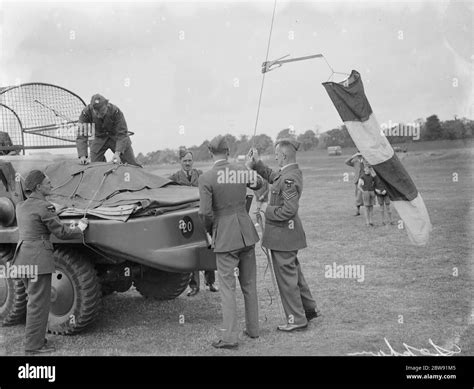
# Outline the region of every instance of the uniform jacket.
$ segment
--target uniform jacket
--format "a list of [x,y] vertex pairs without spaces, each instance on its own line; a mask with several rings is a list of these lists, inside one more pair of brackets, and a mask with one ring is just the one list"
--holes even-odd
[[248,171],[245,167],[236,164],[232,164],[227,161],[217,161],[211,170],[206,172],[199,177],[199,182],[200,204],[199,214],[207,231],[212,234],[214,249],[215,252],[227,252],[254,245],[259,239],[257,232],[251,219],[246,210],[246,194],[251,182],[245,183],[224,183],[218,179],[224,176],[224,172],[231,172],[246,171],[248,177]]
[[13,260],[13,264],[18,265],[38,265],[38,274],[44,274],[53,273],[55,269],[53,255],[53,246],[50,240],[51,233],[60,239],[71,239],[82,237],[82,232],[78,227],[72,228],[62,223],[57,215],[54,207],[50,202],[46,201],[42,195],[33,192],[28,199],[18,204],[16,208],[16,214],[19,230],[19,241],[16,248]]
[[297,164],[290,165],[279,171],[273,171],[261,161],[256,162],[257,173],[267,180],[272,185],[269,205],[267,207],[265,213],[265,229],[262,241],[263,246],[276,251],[292,251],[301,249],[306,247],[306,239],[304,230],[300,219],[298,215],[299,202],[303,189],[303,180],[302,173]]
[[204,173],[201,170],[193,169],[190,170],[190,180],[188,177],[187,173],[183,170],[181,169],[175,173],[170,176],[169,179],[181,185],[193,186],[197,187],[198,185],[198,180],[199,176]]
[[[94,123],[95,127],[95,136],[90,145],[92,151],[98,152],[106,143],[110,138],[115,144],[115,151],[122,153],[131,145],[130,137],[129,139],[127,125],[123,114],[119,108],[109,102],[105,117],[100,120],[94,112],[90,104],[84,108],[79,118],[79,123]],[[84,156],[88,156],[88,152],[87,148],[88,142],[88,136],[79,134],[76,140],[76,143],[79,157]]]

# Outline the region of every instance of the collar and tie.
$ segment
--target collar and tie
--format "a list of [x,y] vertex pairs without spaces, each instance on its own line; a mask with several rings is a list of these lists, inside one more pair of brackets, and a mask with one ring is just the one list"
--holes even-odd
[[187,178],[190,183],[192,178],[192,174],[191,170],[187,171],[186,172],[183,168],[183,171]]

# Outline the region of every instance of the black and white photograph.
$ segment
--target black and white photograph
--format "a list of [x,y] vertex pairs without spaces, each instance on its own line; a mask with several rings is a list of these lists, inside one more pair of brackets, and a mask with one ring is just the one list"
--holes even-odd
[[[177,368],[192,385],[193,376],[180,363],[200,364],[194,379],[219,387],[218,373],[235,357],[251,369],[261,362],[269,365],[262,382],[279,382],[282,366],[299,371],[303,381],[322,383],[325,366],[340,383],[351,383],[349,375],[357,371],[357,385],[378,387],[369,365],[391,363],[384,379],[399,387],[473,387],[474,377],[467,367],[474,355],[474,265],[473,261],[474,125],[474,3],[466,0],[371,0],[55,1],[4,1],[0,3],[0,388],[94,383],[93,376],[67,377],[81,363],[100,373],[100,363],[118,371],[147,362],[146,374]],[[303,357],[299,368],[293,357]]]

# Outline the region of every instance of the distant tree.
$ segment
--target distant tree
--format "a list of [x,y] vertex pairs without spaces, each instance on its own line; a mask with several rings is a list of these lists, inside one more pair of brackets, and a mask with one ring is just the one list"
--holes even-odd
[[343,145],[344,141],[344,135],[340,128],[336,128],[327,132],[328,137],[326,141],[326,145],[327,147],[334,146],[339,146]]
[[318,148],[323,149],[325,149],[329,146],[327,145],[329,138],[329,136],[327,132],[325,132],[321,134],[318,139]]
[[441,139],[443,134],[443,130],[439,119],[437,115],[432,115],[428,117],[427,116],[426,122],[424,127],[425,133],[424,133],[426,141],[427,140],[432,140]]
[[237,139],[234,135],[230,134],[225,134],[224,137],[226,138],[229,148],[229,153],[230,155],[234,155],[236,153],[238,145],[237,143]]
[[270,136],[269,136],[265,134],[261,134],[251,138],[248,143],[249,143],[249,150],[252,145],[253,145],[257,150],[260,155],[273,151],[273,141]]
[[319,142],[320,148],[326,148],[332,146],[350,147],[354,147],[355,145],[345,125],[343,125],[339,128],[335,128],[320,135]]
[[179,159],[177,154],[174,150],[168,149],[164,149],[166,150],[161,151],[159,155],[158,162],[160,164],[168,164],[174,162],[178,162]]
[[292,137],[295,135],[289,132],[291,131],[290,128],[286,128],[286,129],[281,130],[277,135],[276,139]]
[[301,143],[301,147],[303,151],[311,150],[312,149],[317,147],[318,143],[318,138],[316,138],[316,134],[311,130],[307,130],[305,133],[298,135],[297,140]]
[[464,123],[460,120],[455,119],[457,120],[450,120],[442,122],[441,124],[443,132],[443,138],[452,140],[457,139],[461,139],[465,137],[466,133],[466,129]]
[[464,134],[465,136],[465,138],[472,138],[474,135],[474,121],[467,119],[461,119],[463,122],[465,130]]
[[152,151],[154,152],[150,152],[145,156],[144,157],[142,161],[140,161],[138,162],[145,165],[149,165],[156,164],[158,163],[159,156],[161,152],[162,151]]
[[137,162],[142,165],[144,165],[146,160],[145,154],[144,156],[141,152],[139,152],[136,158]]
[[239,155],[246,154],[250,148],[250,146],[249,139],[247,135],[240,135],[240,139],[236,141],[236,148],[235,153],[231,154],[231,157],[235,157]]
[[211,159],[208,146],[210,141],[206,140],[199,146],[195,146],[189,149],[193,152],[193,159],[196,161],[206,161]]

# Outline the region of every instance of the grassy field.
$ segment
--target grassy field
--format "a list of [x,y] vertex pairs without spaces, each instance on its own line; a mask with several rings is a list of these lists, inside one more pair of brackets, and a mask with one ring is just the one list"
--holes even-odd
[[[461,355],[474,355],[474,329],[472,245],[473,143],[457,142],[432,142],[410,145],[409,152],[399,156],[422,194],[431,217],[433,231],[428,247],[421,248],[410,245],[405,231],[395,226],[382,226],[379,208],[375,209],[375,227],[366,228],[362,216],[354,218],[352,175],[347,183],[343,175],[353,171],[342,162],[355,150],[345,150],[342,156],[330,157],[323,151],[301,153],[298,159],[304,175],[304,191],[300,205],[300,213],[308,240],[308,248],[300,252],[299,257],[306,279],[322,313],[321,317],[312,321],[307,331],[293,334],[278,333],[275,329],[280,320],[269,273],[265,272],[266,260],[260,248],[256,250],[257,256],[261,335],[257,340],[243,339],[237,351],[214,350],[210,344],[218,336],[221,323],[220,295],[204,290],[192,299],[182,295],[174,301],[160,302],[143,299],[134,288],[124,294],[114,294],[105,298],[100,319],[85,332],[77,336],[50,336],[59,350],[53,355],[344,355],[362,352],[390,352],[385,340],[398,352],[406,351],[404,344],[436,353],[429,339],[436,345],[452,351],[455,344],[461,348]],[[352,279],[325,278],[325,265],[364,265],[365,277],[363,283]],[[24,326],[4,328],[6,355],[22,355]],[[243,300],[238,287],[239,318],[243,329]],[[158,172],[164,174],[178,169],[178,165],[159,168]],[[206,170],[211,164],[200,164]],[[184,315],[184,323],[180,323],[180,315]]]

